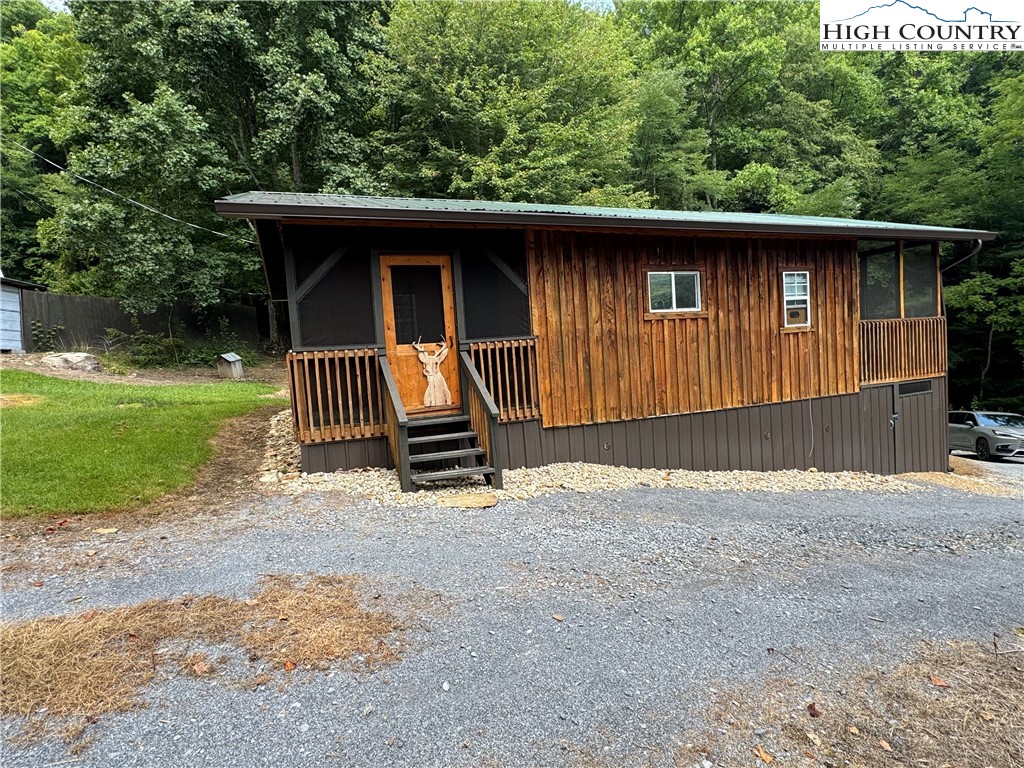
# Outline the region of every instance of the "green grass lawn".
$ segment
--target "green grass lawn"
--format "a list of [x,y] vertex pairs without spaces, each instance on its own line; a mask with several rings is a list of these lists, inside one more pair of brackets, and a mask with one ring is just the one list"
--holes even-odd
[[234,382],[199,385],[151,386],[64,380],[11,369],[0,374],[0,390],[5,396],[26,395],[40,398],[37,403],[0,408],[0,506],[5,517],[86,512],[136,507],[193,481],[198,468],[210,458],[212,447],[209,442],[224,420],[279,401],[258,397],[276,390],[271,386]]

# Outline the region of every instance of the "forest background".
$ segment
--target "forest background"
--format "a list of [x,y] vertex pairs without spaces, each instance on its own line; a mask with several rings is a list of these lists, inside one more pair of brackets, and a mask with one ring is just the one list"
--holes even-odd
[[[620,0],[612,6],[555,0],[340,2],[193,2],[186,0],[111,2],[73,0],[59,13],[34,0],[5,0],[0,7],[0,64],[2,68],[2,261],[5,276],[37,281],[57,291],[118,297],[134,312],[182,298],[202,307],[264,294],[265,289],[251,229],[215,216],[213,199],[256,189],[840,216],[996,230],[1000,237],[968,259],[969,246],[944,244],[942,258],[949,323],[952,406],[1024,409],[1024,53],[819,52],[817,3]],[[199,227],[189,227],[134,206],[127,197]]]

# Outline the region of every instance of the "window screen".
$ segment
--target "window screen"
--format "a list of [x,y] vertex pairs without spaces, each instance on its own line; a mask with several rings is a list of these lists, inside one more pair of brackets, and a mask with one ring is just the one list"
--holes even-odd
[[865,242],[861,246],[860,273],[861,319],[866,320],[930,317],[939,315],[938,267],[932,243],[910,244],[904,243],[901,260],[898,242],[885,244]]
[[899,274],[897,256],[894,243],[892,253],[880,253],[861,256],[860,271],[861,297],[861,318],[866,320],[900,318],[899,299]]
[[904,304],[904,317],[929,317],[938,315],[937,288],[937,267],[931,244],[904,248],[904,274],[903,278]]
[[652,313],[666,312],[697,311],[701,310],[700,273],[695,271],[684,272],[648,272],[649,309]]
[[287,237],[294,259],[296,284],[300,285],[324,262],[336,251],[351,244],[345,233],[331,227],[319,226],[289,226],[287,230]]

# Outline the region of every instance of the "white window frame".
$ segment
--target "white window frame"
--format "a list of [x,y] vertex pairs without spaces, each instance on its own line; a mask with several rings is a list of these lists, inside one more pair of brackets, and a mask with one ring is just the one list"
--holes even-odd
[[[676,271],[647,271],[648,283],[648,312],[653,313],[702,312],[701,274],[698,270],[678,270]],[[651,278],[655,275],[669,275],[672,289],[672,309],[654,309],[651,305]],[[694,276],[695,280],[695,290],[696,306],[686,307],[678,307],[676,296],[676,275]]]
[[[809,270],[791,270],[782,272],[783,314],[784,328],[798,328],[811,326],[811,311],[810,294],[811,290],[810,275]],[[804,280],[803,292],[792,294],[788,290],[787,277],[791,275],[802,275]],[[789,318],[789,309],[805,307],[806,317],[806,322],[800,323],[790,323]]]

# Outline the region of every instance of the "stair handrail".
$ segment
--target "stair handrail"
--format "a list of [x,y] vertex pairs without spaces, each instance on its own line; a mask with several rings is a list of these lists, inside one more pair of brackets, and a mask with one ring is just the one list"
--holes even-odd
[[408,417],[403,405],[386,355],[379,355],[379,359],[381,377],[386,395],[384,402],[387,417],[385,423],[386,429],[394,463],[399,474],[402,491],[409,492],[413,490],[409,457],[408,434]]
[[494,469],[493,488],[502,489],[502,468],[497,449],[497,435],[500,412],[467,351],[461,349],[459,355],[461,368],[468,393],[482,408],[482,415],[486,418],[487,424],[478,424],[472,402],[467,409],[473,429],[478,433],[486,431],[487,443],[485,447],[488,464]]

